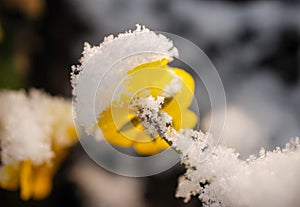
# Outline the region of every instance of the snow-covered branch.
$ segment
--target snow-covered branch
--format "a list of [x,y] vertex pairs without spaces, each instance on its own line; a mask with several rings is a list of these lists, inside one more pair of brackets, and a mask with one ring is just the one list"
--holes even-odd
[[300,202],[299,194],[300,186],[299,178],[300,170],[300,143],[299,138],[294,138],[282,149],[278,148],[273,151],[266,152],[263,148],[261,151],[259,157],[251,156],[246,160],[241,160],[238,153],[234,149],[222,146],[217,146],[211,153],[206,161],[201,162],[203,156],[206,149],[210,147],[212,136],[201,132],[190,129],[181,129],[177,132],[172,126],[172,117],[165,113],[160,111],[164,101],[163,97],[154,98],[150,96],[147,98],[137,98],[132,101],[131,105],[131,109],[140,120],[142,124],[150,134],[154,137],[158,135],[167,140],[174,149],[181,155],[181,159],[187,170],[185,174],[179,178],[179,182],[176,196],[185,198],[186,203],[193,196],[198,195],[204,206],[270,206],[297,206]]

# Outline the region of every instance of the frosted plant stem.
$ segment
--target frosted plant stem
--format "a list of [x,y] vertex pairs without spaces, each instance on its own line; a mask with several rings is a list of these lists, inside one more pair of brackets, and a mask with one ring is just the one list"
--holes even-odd
[[197,147],[198,150],[205,151],[209,145],[207,141],[210,137],[201,132],[190,129],[181,129],[177,131],[173,128],[172,119],[167,113],[160,111],[164,103],[164,97],[158,96],[156,99],[151,96],[147,97],[148,98],[138,97],[132,100],[130,106],[130,110],[139,118],[140,122],[146,129],[151,136],[152,137],[157,137],[158,135],[166,141],[179,155],[183,157],[182,160],[184,164],[191,165],[191,163],[184,161],[189,160],[191,149]]

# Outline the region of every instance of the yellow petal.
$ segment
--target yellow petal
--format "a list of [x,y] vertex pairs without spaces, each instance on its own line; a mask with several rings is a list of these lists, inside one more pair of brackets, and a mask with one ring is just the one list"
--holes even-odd
[[53,152],[55,152],[55,156],[52,160],[52,164],[45,163],[39,166],[34,167],[34,176],[32,182],[33,188],[33,192],[32,197],[35,199],[40,200],[45,198],[51,193],[53,177],[55,173],[58,169],[61,163],[67,155],[68,150],[67,148],[65,149],[57,149]]
[[185,129],[189,128],[193,129],[196,126],[198,119],[196,115],[193,111],[189,110],[187,110],[183,112],[182,117],[182,121],[183,119],[181,126],[181,128]]
[[18,166],[12,165],[8,165],[4,166],[1,172],[1,174],[0,187],[9,190],[15,190],[18,188],[19,184],[19,171]]
[[72,144],[76,143],[78,139],[77,136],[76,130],[74,126],[73,125],[68,127],[66,132],[68,136],[67,136],[70,140],[71,138]]
[[[113,115],[111,112],[111,108],[107,109],[108,110],[103,111],[102,115],[98,120],[98,124],[102,131],[103,136],[105,137],[108,142],[114,145],[125,147],[131,146],[132,142],[132,141],[123,136],[119,131],[119,127],[118,129],[115,125],[115,122],[113,116]],[[130,120],[126,116],[122,115],[124,116],[116,116],[120,119],[119,122],[124,123]],[[115,110],[122,110],[122,108],[119,108]],[[125,110],[124,108],[123,112]]]
[[148,90],[150,94],[154,97],[156,97],[161,94],[165,86],[170,83],[170,82],[173,78],[172,74],[170,72],[171,70],[166,68],[165,66],[161,64],[161,65],[152,64],[148,63],[148,64],[141,65],[138,70],[134,69],[129,72],[129,76],[124,80],[130,83],[126,85],[126,89],[133,94],[135,94],[141,91],[142,90]]
[[21,197],[23,200],[27,200],[31,198],[33,191],[33,187],[32,183],[33,179],[33,168],[32,163],[30,160],[26,160],[21,163],[20,174],[20,183]]
[[128,70],[128,74],[131,74],[139,70],[147,68],[163,68],[163,69],[167,68],[168,59],[166,58],[161,59],[163,60],[159,60],[143,64],[140,65],[135,67],[135,68],[129,71]]
[[[128,91],[138,96],[142,94],[143,90],[147,90],[149,95],[156,97],[160,95],[164,89],[171,81],[174,78],[170,71],[174,71],[176,75],[182,78],[183,82],[181,89],[168,104],[165,105],[162,110],[168,113],[173,119],[173,127],[177,130],[183,127],[186,128],[193,128],[197,122],[197,116],[188,108],[192,101],[194,94],[194,81],[191,75],[179,68],[173,68],[171,69],[167,67],[168,59],[163,59],[161,60],[140,65],[128,72],[128,79],[124,81],[129,84],[124,85]],[[160,137],[153,141],[149,134],[143,130],[143,128],[130,113],[128,109],[128,105],[131,97],[122,93],[120,102],[113,102],[110,107],[102,112],[98,121],[98,125],[101,129],[103,135],[108,142],[114,145],[125,147],[133,146],[134,148],[139,154],[146,155],[154,154],[170,146],[162,139]]]
[[157,153],[164,149],[165,149],[169,148],[169,144],[164,140],[161,138],[159,137],[154,140],[149,142],[135,142],[133,146],[137,153],[141,154],[142,155],[152,155]]
[[34,186],[33,193],[33,198],[36,199],[43,199],[49,195],[51,191],[52,187],[52,183],[53,167],[51,168],[48,164],[44,164],[40,166],[35,170],[35,175],[33,186]]
[[194,88],[195,88],[194,84],[194,80],[190,74],[183,70],[178,68],[172,68],[175,73],[182,78],[183,82],[182,88],[181,89],[175,96],[176,99],[179,100],[181,107],[185,107],[186,109],[191,105],[194,95]]

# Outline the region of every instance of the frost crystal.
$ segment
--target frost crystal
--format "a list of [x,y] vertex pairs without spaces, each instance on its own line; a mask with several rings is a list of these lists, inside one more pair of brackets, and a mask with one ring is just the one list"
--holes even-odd
[[204,162],[202,158],[207,149],[211,147],[210,143],[212,139],[211,135],[189,129],[182,129],[178,132],[171,127],[172,119],[168,114],[159,111],[163,102],[160,96],[156,100],[152,97],[140,98],[133,101],[132,107],[136,109],[136,115],[140,118],[142,123],[151,134],[155,131],[170,143],[173,148],[181,154],[181,158],[187,170],[185,174],[179,178],[179,182],[176,197],[184,197],[186,202],[190,200],[191,196],[198,195],[204,206],[213,206],[240,207],[244,206],[257,207],[262,207],[285,206],[294,207],[299,206],[300,200],[299,194],[300,186],[299,178],[300,172],[300,143],[299,138],[294,138],[282,149],[278,148],[273,151],[266,152],[263,148],[258,158],[251,156],[246,160],[241,160],[238,153],[234,149],[218,145]]

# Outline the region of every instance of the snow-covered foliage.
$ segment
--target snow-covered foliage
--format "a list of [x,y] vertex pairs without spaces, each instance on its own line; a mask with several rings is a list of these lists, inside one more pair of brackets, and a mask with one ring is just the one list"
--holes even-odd
[[[137,25],[136,30],[119,34],[115,37],[112,35],[105,37],[103,42],[98,46],[91,46],[85,42],[83,55],[80,61],[80,65],[74,66],[72,68],[71,80],[73,88],[74,102],[77,118],[77,122],[85,129],[86,134],[98,136],[95,130],[97,123],[95,116],[97,116],[110,106],[111,101],[120,99],[121,94],[127,92],[123,87],[117,88],[129,71],[137,66],[165,58],[171,61],[173,58],[178,56],[178,51],[171,40],[164,36],[151,31],[144,26]],[[181,87],[180,79],[173,79],[177,87]],[[166,88],[166,92],[175,93],[170,88]]]
[[192,195],[199,195],[199,199],[207,206],[259,206],[263,207],[282,206],[298,206],[300,201],[299,195],[300,183],[298,178],[300,171],[300,145],[299,138],[295,138],[290,141],[283,150],[278,148],[273,151],[266,152],[263,148],[261,151],[259,157],[250,156],[247,160],[240,160],[238,154],[234,149],[221,146],[217,146],[214,151],[205,162],[195,164],[194,168],[187,166],[187,172],[179,178],[179,183],[176,196],[185,198],[185,201],[188,201]]
[[[100,0],[70,0],[74,7],[78,8],[82,17],[94,29],[94,33],[84,38],[97,43],[100,36],[125,30],[138,22],[146,25],[153,30],[170,32],[184,37],[192,41],[205,51],[216,67],[222,79],[226,93],[226,97],[229,104],[236,108],[229,111],[228,126],[235,125],[229,121],[235,122],[237,116],[249,115],[243,123],[254,121],[259,128],[257,132],[253,132],[257,127],[251,124],[254,128],[241,128],[237,131],[244,135],[241,140],[247,135],[252,135],[258,142],[249,144],[249,148],[240,147],[238,151],[247,156],[250,152],[258,153],[260,146],[264,146],[268,150],[273,149],[277,146],[283,147],[290,137],[298,136],[300,132],[300,112],[299,108],[300,102],[300,84],[292,86],[285,86],[275,74],[279,73],[281,78],[293,73],[295,80],[298,75],[299,51],[297,47],[299,41],[300,15],[300,4],[296,1],[210,1],[180,0],[166,1],[156,0],[148,1],[132,0],[122,1]],[[195,93],[198,98],[201,117],[210,111],[210,103],[208,95],[204,94],[205,88],[196,86]],[[235,137],[230,139],[231,147],[241,146]],[[238,133],[233,129],[228,127],[227,133]],[[74,49],[81,51],[81,45],[76,45]],[[269,57],[273,57],[269,63],[263,64]],[[119,2],[123,6],[115,6]],[[190,57],[196,57],[191,52]]]
[[179,182],[176,196],[185,198],[186,203],[193,196],[198,195],[204,206],[224,206],[228,207],[251,206],[297,206],[300,201],[298,193],[300,189],[300,183],[298,177],[300,173],[300,143],[299,138],[292,139],[283,149],[277,148],[273,151],[266,152],[262,147],[259,157],[251,156],[246,160],[241,160],[238,153],[234,149],[223,146],[216,146],[214,150],[209,155],[205,161],[203,158],[206,150],[211,147],[211,135],[189,129],[182,129],[178,132],[172,128],[172,117],[165,113],[159,111],[163,102],[162,96],[155,99],[152,97],[135,99],[131,104],[144,127],[152,134],[156,133],[168,141],[175,150],[181,155],[181,159],[187,170],[185,174],[179,178]]
[[198,155],[202,156],[202,154],[200,153],[195,154],[194,151],[203,151],[209,147],[210,136],[194,130],[190,129],[180,129],[180,131],[176,131],[172,126],[172,117],[166,113],[160,111],[161,108],[164,101],[164,97],[158,96],[156,100],[152,95],[146,98],[140,97],[133,99],[130,108],[136,116],[140,119],[141,123],[153,137],[159,136],[164,139],[181,155],[183,160],[189,159],[192,163],[197,160],[200,159]]
[[16,164],[21,161],[30,160],[36,165],[50,161],[54,154],[53,148],[60,148],[69,147],[74,141],[75,131],[74,131],[72,115],[72,107],[71,102],[60,98],[52,97],[38,90],[31,90],[28,94],[24,91],[1,91],[0,94],[0,135],[1,161],[2,165],[12,164]]

